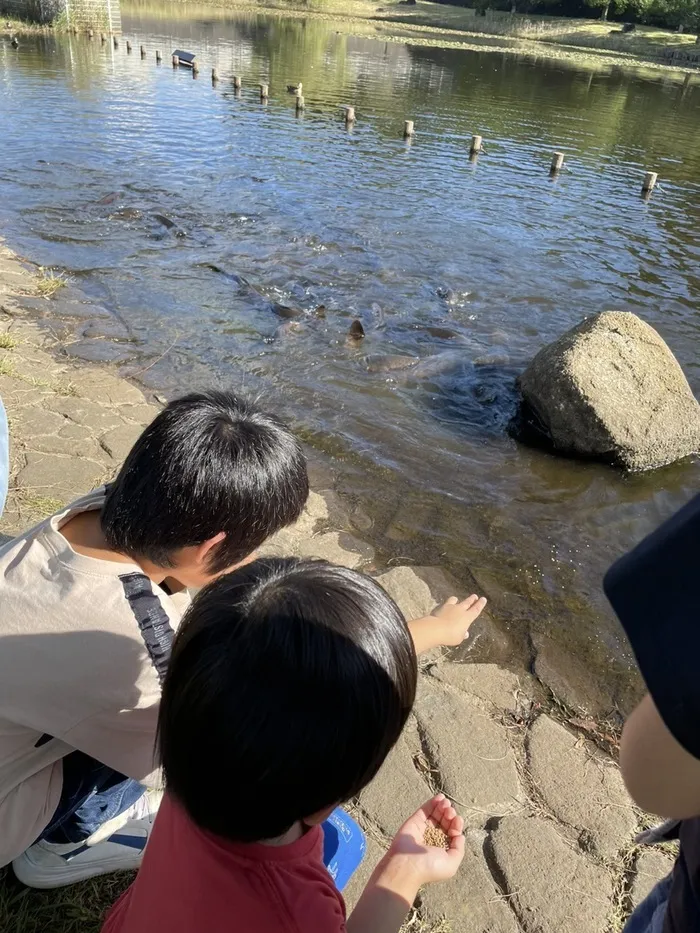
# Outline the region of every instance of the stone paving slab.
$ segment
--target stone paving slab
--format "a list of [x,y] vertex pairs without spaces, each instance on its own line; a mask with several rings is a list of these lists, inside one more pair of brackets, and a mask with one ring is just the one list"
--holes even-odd
[[582,845],[591,848],[605,858],[610,859],[629,842],[637,824],[638,818],[626,792],[617,766],[590,743],[577,736],[548,716],[542,714],[531,728],[527,743],[528,763],[531,776],[551,811],[562,821],[579,831]]
[[502,820],[491,836],[492,853],[502,874],[503,888],[526,933],[605,933],[612,907],[613,879],[609,870],[595,863],[561,836],[552,822],[535,816],[511,816]]
[[494,664],[471,664],[446,662],[436,666],[431,672],[436,679],[452,686],[473,697],[477,697],[485,703],[501,709],[513,710],[517,707],[518,696],[523,693],[523,682],[527,682],[525,675],[517,675]]
[[415,712],[433,768],[438,775],[437,783],[451,798],[468,825],[482,825],[495,816],[501,816],[522,809],[524,796],[517,770],[515,756],[503,728],[465,697],[449,691],[429,677],[422,676],[420,680]]
[[520,927],[506,897],[497,885],[483,856],[482,847],[468,838],[465,859],[456,877],[448,882],[426,886],[421,892],[420,897],[422,911],[428,921],[437,929],[443,917],[447,919],[451,933],[520,933]]
[[414,812],[432,796],[432,791],[415,767],[412,754],[406,741],[402,737],[392,751],[372,783],[362,791],[359,797],[359,805],[383,831],[387,836],[392,837],[410,814]]

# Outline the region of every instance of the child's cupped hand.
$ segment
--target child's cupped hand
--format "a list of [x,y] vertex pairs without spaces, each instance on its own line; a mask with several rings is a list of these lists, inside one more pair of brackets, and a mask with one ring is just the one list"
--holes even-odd
[[[388,854],[391,859],[401,863],[401,869],[414,877],[418,885],[451,879],[456,873],[465,855],[464,823],[462,818],[458,816],[450,801],[441,793],[427,802],[406,821],[395,836]],[[447,837],[444,846],[426,844],[426,833],[430,827],[437,828]]]

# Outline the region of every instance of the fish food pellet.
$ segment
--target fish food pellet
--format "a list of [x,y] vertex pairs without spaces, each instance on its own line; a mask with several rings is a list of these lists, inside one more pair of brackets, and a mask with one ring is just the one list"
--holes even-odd
[[445,849],[449,847],[449,837],[439,828],[433,824],[429,824],[424,835],[424,844],[426,845]]

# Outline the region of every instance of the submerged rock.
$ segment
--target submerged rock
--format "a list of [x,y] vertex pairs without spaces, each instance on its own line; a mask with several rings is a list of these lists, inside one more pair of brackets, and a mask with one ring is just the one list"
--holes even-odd
[[692,454],[700,449],[700,407],[679,364],[662,338],[652,327],[632,313],[607,311],[586,319],[539,352],[519,379],[523,402],[516,432],[525,440],[538,440],[565,454],[600,459],[632,471],[653,469]]

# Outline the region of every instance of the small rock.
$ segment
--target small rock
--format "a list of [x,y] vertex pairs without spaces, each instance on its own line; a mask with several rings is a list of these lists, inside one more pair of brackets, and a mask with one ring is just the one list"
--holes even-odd
[[470,826],[483,825],[492,817],[511,813],[521,805],[523,795],[513,753],[504,727],[499,725],[467,699],[449,692],[431,678],[423,676],[419,680],[418,696],[414,710],[429,753],[445,791],[455,802],[456,807]]
[[539,817],[509,816],[502,820],[492,834],[490,844],[493,856],[502,874],[509,899],[526,933],[603,933],[607,929],[613,889],[612,877],[609,872],[575,849],[561,837],[551,822]]
[[359,795],[359,804],[390,838],[392,837],[407,818],[431,797],[431,790],[417,771],[407,744],[402,737],[393,749],[375,778]]
[[535,783],[553,813],[563,822],[574,827],[603,858],[612,858],[620,848],[630,841],[636,828],[637,822],[632,802],[626,791],[617,765],[590,743],[580,739],[547,715],[541,715],[531,728],[527,742],[529,770]]

